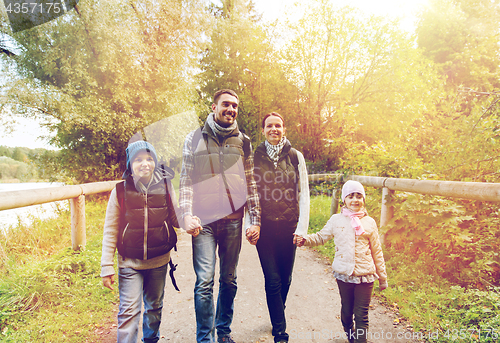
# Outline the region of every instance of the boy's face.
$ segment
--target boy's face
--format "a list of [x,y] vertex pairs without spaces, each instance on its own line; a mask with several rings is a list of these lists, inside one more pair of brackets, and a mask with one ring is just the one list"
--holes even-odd
[[348,195],[347,195],[344,200],[345,204],[346,207],[350,210],[354,212],[359,212],[364,206],[364,199],[362,194],[360,193],[352,193]]
[[155,163],[153,158],[150,153],[145,151],[141,151],[136,154],[133,160],[131,165],[132,169],[132,174],[134,178],[139,179],[142,181],[150,182],[149,181],[152,175],[155,167]]

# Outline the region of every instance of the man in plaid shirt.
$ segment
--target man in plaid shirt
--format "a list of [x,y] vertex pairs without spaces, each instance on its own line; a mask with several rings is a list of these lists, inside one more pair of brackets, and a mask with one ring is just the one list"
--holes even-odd
[[[259,198],[253,174],[253,153],[249,138],[239,131],[236,120],[239,101],[237,94],[233,90],[223,89],[214,94],[213,112],[208,117],[203,127],[188,134],[185,141],[183,151],[183,164],[180,179],[179,201],[184,227],[188,233],[192,235],[193,257],[193,265],[197,278],[195,286],[195,307],[197,326],[197,342],[215,342],[215,329],[217,332],[218,342],[234,342],[230,335],[233,315],[234,299],[237,290],[236,271],[242,240],[242,227],[244,208],[248,209],[251,226],[246,232],[246,236],[251,244],[256,244],[260,233],[260,211]],[[219,292],[215,316],[214,311],[213,291],[217,245],[220,262]]]

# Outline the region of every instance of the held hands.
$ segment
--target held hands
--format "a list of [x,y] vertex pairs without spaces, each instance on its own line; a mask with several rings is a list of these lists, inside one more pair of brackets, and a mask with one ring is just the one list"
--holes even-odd
[[298,247],[302,247],[305,243],[306,239],[301,236],[294,234],[293,243]]
[[253,225],[251,226],[246,231],[246,237],[250,244],[255,245],[256,245],[258,240],[260,236],[260,226]]
[[194,216],[186,215],[184,218],[184,228],[188,234],[192,235],[194,237],[198,236],[200,232],[203,228],[202,228],[200,219],[198,217]]
[[114,290],[112,286],[114,283],[114,274],[112,275],[102,277],[103,286],[110,289],[110,290]]

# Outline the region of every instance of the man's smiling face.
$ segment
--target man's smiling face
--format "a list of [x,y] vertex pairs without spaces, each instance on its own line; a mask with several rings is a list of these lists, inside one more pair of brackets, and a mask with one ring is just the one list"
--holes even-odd
[[220,126],[224,127],[228,127],[232,125],[235,121],[238,113],[238,99],[232,95],[224,93],[219,98],[217,104],[212,104],[212,108],[214,115],[215,120]]

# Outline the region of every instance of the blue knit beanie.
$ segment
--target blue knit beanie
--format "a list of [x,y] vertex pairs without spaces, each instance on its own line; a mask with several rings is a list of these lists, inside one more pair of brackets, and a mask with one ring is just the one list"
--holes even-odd
[[153,146],[148,142],[141,140],[130,144],[126,149],[126,167],[130,172],[131,170],[131,163],[137,154],[141,151],[145,151],[151,154],[152,157],[155,163],[155,167],[158,167],[158,164],[156,152]]

